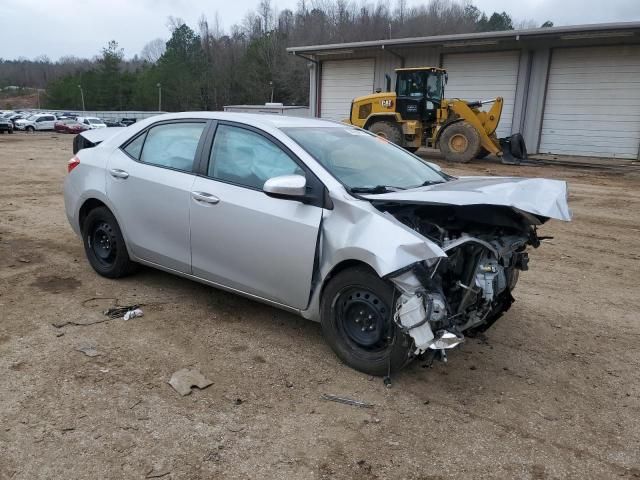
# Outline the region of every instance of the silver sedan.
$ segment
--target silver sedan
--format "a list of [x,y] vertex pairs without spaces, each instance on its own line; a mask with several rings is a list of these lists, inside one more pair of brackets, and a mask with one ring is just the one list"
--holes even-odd
[[158,115],[123,129],[105,129],[97,134],[86,132],[76,155],[69,161],[64,190],[67,217],[75,232],[82,237],[88,261],[98,274],[114,279],[133,273],[137,264],[144,264],[258,300],[320,322],[327,341],[341,360],[367,374],[382,375],[398,370],[419,354],[441,359],[469,333],[485,331],[510,307],[519,272],[528,269],[528,246],[539,247],[538,227],[551,218],[570,221],[565,182],[541,179],[482,177],[456,178],[379,137],[354,127],[327,121],[279,116],[202,112]]

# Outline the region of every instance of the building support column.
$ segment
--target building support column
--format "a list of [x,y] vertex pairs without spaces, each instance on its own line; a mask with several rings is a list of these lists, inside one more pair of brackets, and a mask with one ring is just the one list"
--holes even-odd
[[522,50],[520,53],[517,80],[511,129],[512,134],[524,132],[524,124],[531,69],[531,52],[528,50]]
[[551,56],[551,48],[544,48],[530,51],[530,70],[522,121],[522,133],[529,153],[538,153],[542,128],[542,124]]

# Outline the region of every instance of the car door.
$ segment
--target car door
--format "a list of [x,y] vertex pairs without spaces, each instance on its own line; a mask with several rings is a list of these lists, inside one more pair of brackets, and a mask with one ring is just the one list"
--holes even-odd
[[46,128],[46,118],[45,116],[41,116],[36,119],[34,123],[36,131],[37,130],[45,130]]
[[47,115],[41,117],[39,117],[36,123],[36,129],[39,130],[51,130],[53,129],[54,119],[55,117]]
[[316,247],[322,214],[322,206],[269,197],[261,190],[265,180],[276,176],[297,173],[306,176],[308,191],[323,192],[324,187],[302,163],[281,144],[260,131],[229,122],[220,122],[217,126],[210,153],[193,185],[190,212],[192,267],[194,275],[222,285],[288,306],[301,309],[307,306],[310,293]]
[[184,120],[158,123],[145,130],[121,147],[113,151],[108,161],[106,179],[108,197],[112,204],[131,253],[138,258],[174,270],[185,273],[191,273],[191,260],[189,236],[189,211],[192,187],[195,177],[193,170],[194,160],[201,152],[204,137],[203,132],[209,127],[206,120]]

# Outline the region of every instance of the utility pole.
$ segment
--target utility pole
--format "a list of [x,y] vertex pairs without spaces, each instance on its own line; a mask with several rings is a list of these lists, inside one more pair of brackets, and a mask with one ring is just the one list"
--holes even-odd
[[158,90],[158,110],[159,112],[162,111],[162,89],[161,91],[162,86],[160,82],[158,82],[156,86],[157,86]]
[[275,102],[274,101],[274,90],[273,81],[269,81],[269,84],[271,88],[271,103]]
[[79,83],[78,87],[80,91],[81,95],[82,109],[84,111],[86,111],[85,106],[85,102],[83,90],[81,85]]

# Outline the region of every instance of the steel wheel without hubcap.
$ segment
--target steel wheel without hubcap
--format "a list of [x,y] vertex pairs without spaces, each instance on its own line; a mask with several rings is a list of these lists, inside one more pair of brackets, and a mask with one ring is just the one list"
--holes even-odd
[[341,271],[331,278],[324,289],[320,307],[322,329],[327,342],[342,361],[353,368],[370,375],[386,375],[390,371],[395,372],[402,368],[410,359],[411,343],[408,337],[395,326],[390,305],[394,304],[394,287],[366,266],[355,266]]
[[114,263],[117,253],[117,240],[112,226],[103,222],[96,225],[88,238],[89,246],[95,255],[97,260],[105,266],[110,266]]
[[371,352],[383,350],[388,347],[389,321],[389,309],[381,299],[371,291],[362,287],[347,287],[339,295],[336,302],[336,318],[339,329],[343,331],[347,339],[357,347]]

